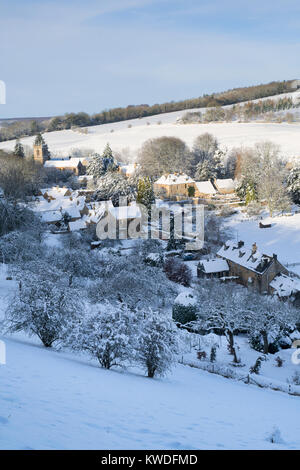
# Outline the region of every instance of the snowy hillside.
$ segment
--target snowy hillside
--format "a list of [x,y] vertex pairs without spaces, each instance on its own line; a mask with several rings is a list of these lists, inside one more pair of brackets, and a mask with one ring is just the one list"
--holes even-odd
[[[182,125],[175,122],[187,112],[187,110],[109,124],[88,127],[88,135],[82,134],[72,130],[57,131],[45,134],[45,138],[53,155],[59,154],[68,155],[73,148],[90,149],[102,152],[107,142],[109,142],[113,150],[130,149],[133,158],[136,152],[147,139],[165,136],[176,136],[185,141],[191,147],[194,140],[201,133],[208,132],[216,136],[221,145],[230,148],[243,145],[250,146],[259,141],[270,140],[281,146],[282,152],[286,158],[299,156],[299,139],[300,123],[261,123],[257,122],[243,123],[227,123],[189,124]],[[0,149],[13,150],[16,141],[0,142]],[[285,96],[292,96],[295,102],[299,99],[300,91],[288,94],[275,96],[270,98],[275,99]],[[32,146],[34,137],[21,138],[23,144]],[[203,108],[188,111],[204,111]]]
[[300,214],[295,214],[292,216],[286,216],[267,218],[263,220],[264,224],[272,224],[272,227],[268,229],[260,229],[258,220],[247,220],[239,213],[229,219],[226,223],[233,231],[233,235],[235,239],[242,240],[247,244],[252,245],[255,241],[260,249],[266,254],[272,255],[274,253],[278,255],[278,259],[290,269],[300,275]]
[[[0,449],[154,449],[295,449],[300,447],[300,425],[295,412],[299,399],[280,392],[269,391],[232,381],[186,366],[178,365],[172,376],[159,380],[151,380],[137,374],[118,371],[106,371],[77,357],[68,356],[17,340],[5,339],[7,348],[7,366],[0,366],[1,382],[0,411]],[[272,443],[268,440],[273,430],[278,425],[284,443]]]

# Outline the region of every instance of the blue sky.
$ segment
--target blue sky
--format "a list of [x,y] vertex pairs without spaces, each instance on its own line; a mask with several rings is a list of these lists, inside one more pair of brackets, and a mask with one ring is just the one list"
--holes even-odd
[[300,0],[251,0],[83,0],[0,0],[0,79],[5,81],[7,89],[7,104],[0,106],[0,117],[33,116],[46,116],[75,111],[98,112],[106,108],[143,103],[154,103],[200,96],[205,93],[281,79],[299,78],[300,35]]

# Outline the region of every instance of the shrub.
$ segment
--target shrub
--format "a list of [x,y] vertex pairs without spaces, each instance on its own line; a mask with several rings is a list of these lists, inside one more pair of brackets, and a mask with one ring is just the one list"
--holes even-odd
[[282,367],[284,362],[284,361],[281,357],[277,356],[275,360],[276,361],[277,367]]
[[258,375],[260,371],[262,363],[263,358],[259,356],[256,361],[254,365],[250,367],[250,373],[253,373]]
[[193,305],[185,305],[177,304],[175,303],[173,307],[172,314],[173,319],[174,321],[179,323],[184,324],[188,323],[192,321],[196,321],[197,317],[196,316],[196,307]]
[[300,384],[300,372],[298,371],[296,371],[292,377],[292,381],[295,385],[299,386]]
[[212,346],[211,348],[210,355],[210,362],[212,362],[212,363],[216,361],[216,346]]
[[199,360],[206,359],[207,357],[207,355],[205,351],[197,351],[197,357]]
[[185,264],[176,258],[170,258],[165,262],[164,269],[166,275],[170,280],[174,282],[179,283],[187,287],[189,287],[191,283],[192,275],[190,268]]

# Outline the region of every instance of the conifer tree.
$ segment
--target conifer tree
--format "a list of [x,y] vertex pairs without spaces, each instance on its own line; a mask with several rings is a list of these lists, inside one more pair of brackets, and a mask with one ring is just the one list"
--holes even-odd
[[25,156],[23,145],[21,144],[19,139],[17,139],[14,150],[14,155],[17,157],[24,158]]
[[155,197],[152,183],[149,177],[139,178],[137,189],[137,203],[144,205],[148,210],[149,211],[151,210],[151,206],[155,201]]

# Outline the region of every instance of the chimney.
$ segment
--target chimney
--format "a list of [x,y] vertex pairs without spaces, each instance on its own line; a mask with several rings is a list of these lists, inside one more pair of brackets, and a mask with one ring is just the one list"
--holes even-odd
[[244,241],[239,241],[238,244],[238,248],[242,248],[244,245]]
[[277,254],[273,254],[273,258],[276,262],[277,260]]
[[256,252],[257,250],[257,246],[255,241],[252,246],[252,254],[253,256]]

